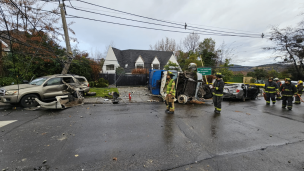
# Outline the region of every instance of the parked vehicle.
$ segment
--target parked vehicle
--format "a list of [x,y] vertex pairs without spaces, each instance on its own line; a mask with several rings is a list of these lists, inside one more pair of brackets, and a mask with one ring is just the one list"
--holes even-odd
[[247,84],[239,83],[234,83],[232,84],[225,84],[224,89],[223,95],[223,99],[239,99],[243,101],[247,101],[245,100],[248,99],[255,100],[258,95],[260,91],[258,86],[251,86]]
[[66,74],[66,75],[59,74],[55,75],[46,76],[35,79],[28,84],[23,84],[7,86],[0,88],[0,102],[7,103],[20,103],[24,107],[34,107],[38,105],[34,98],[37,98],[42,101],[51,100],[55,99],[56,96],[68,95],[67,86],[63,82],[63,81],[71,85],[77,85],[80,89],[80,93],[83,95],[88,92],[89,92],[90,88],[88,82],[86,78],[82,76]]

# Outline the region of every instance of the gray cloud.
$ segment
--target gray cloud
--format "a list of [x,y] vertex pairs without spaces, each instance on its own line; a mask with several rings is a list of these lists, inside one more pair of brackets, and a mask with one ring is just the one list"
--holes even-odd
[[[187,25],[227,31],[241,32],[235,30],[243,30],[248,32],[261,34],[262,33],[266,34],[272,26],[279,26],[283,27],[290,26],[295,26],[303,16],[298,16],[303,10],[304,4],[302,0],[287,1],[285,0],[269,0],[265,1],[259,0],[216,0],[212,1],[192,0],[166,0],[162,1],[150,0],[118,0],[114,1],[110,0],[85,0],[85,1],[96,4],[140,15],[183,24],[187,21]],[[79,19],[66,19],[77,22],[72,27],[75,31],[79,42],[78,47],[83,50],[97,49],[104,50],[104,47],[113,41],[117,48],[124,49],[149,49],[149,45],[155,43],[159,40],[166,37],[173,38],[178,42],[188,35],[187,34],[148,30],[103,23]],[[255,65],[269,63],[274,63],[271,52],[266,52],[261,49],[262,47],[272,45],[271,42],[261,38],[247,38],[214,36],[203,36],[202,34],[201,39],[210,37],[214,39],[219,46],[223,41],[228,44],[232,44],[236,51],[236,57],[231,61],[236,64],[249,65]],[[133,22],[87,13],[76,11],[67,7],[67,14],[109,21],[148,27],[168,29],[173,30],[173,28],[168,28]],[[92,6],[75,1],[71,1],[74,6],[85,8],[89,10],[117,16],[158,23],[156,21],[144,19]],[[57,6],[57,2],[49,5]]]

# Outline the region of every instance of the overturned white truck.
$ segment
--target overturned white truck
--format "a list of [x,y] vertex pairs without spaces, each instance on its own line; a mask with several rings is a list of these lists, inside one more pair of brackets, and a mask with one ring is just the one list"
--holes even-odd
[[[175,71],[171,71],[175,76],[172,78],[175,80],[176,84],[176,95],[175,99],[178,103],[182,103],[184,104],[188,102],[195,103],[199,103],[199,104],[203,103],[203,100],[212,98],[212,94],[211,89],[208,84],[204,82],[202,74],[191,71],[179,72]],[[163,100],[166,96],[166,82],[168,71],[162,70],[150,70],[150,80],[149,87],[150,89],[152,94],[157,95],[159,95]],[[160,75],[161,72],[161,77]]]

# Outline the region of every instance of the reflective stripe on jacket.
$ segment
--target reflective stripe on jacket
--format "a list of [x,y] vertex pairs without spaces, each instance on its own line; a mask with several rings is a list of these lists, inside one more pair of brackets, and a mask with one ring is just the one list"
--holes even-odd
[[175,96],[175,83],[173,79],[171,79],[167,86],[167,91],[166,92],[167,94],[171,94],[171,95]]
[[224,83],[223,80],[216,80],[213,85],[214,89],[213,95],[216,96],[223,96]]
[[280,88],[281,93],[282,91],[282,96],[291,97],[294,95],[297,95],[297,90],[295,86],[291,84],[285,84],[287,83],[283,84]]
[[279,91],[277,83],[276,83],[272,81],[273,82],[267,82],[265,85],[265,93],[277,93],[277,91]]

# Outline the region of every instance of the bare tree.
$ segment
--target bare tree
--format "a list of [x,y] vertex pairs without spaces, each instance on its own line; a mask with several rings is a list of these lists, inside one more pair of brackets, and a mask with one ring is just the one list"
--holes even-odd
[[276,59],[279,58],[283,59],[285,63],[292,63],[298,75],[297,77],[303,79],[304,77],[304,63],[303,65],[304,59],[304,29],[300,22],[300,27],[294,28],[289,27],[282,29],[275,27],[272,28],[271,35],[270,39],[275,45],[271,47],[267,47],[263,48],[266,50],[270,50],[274,51],[276,55]]
[[200,38],[199,34],[195,33],[191,33],[184,39],[183,43],[184,47],[187,51],[196,51],[199,45]]
[[177,44],[174,39],[171,39],[167,37],[166,36],[165,40],[163,39],[157,42],[154,46],[152,45],[150,45],[150,50],[165,51],[176,51],[181,50],[181,49],[180,45]]
[[216,51],[216,55],[217,54],[220,65],[227,59],[231,59],[235,57],[236,57],[235,50],[233,47],[231,47],[234,42],[229,45],[228,45],[223,41],[222,43]]

